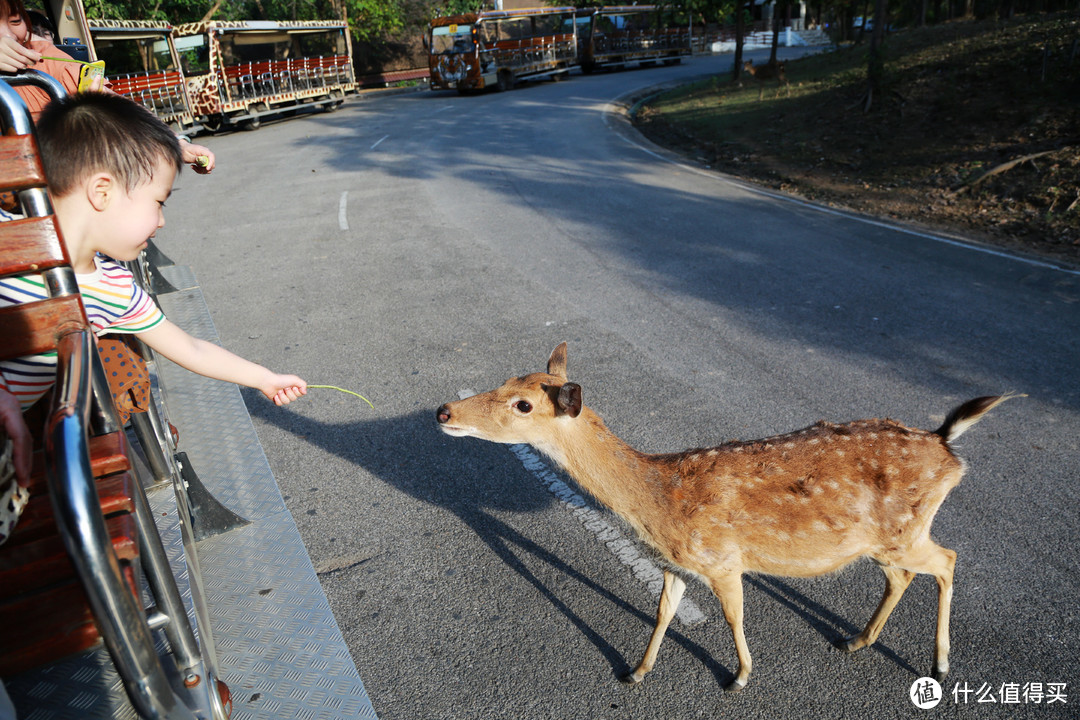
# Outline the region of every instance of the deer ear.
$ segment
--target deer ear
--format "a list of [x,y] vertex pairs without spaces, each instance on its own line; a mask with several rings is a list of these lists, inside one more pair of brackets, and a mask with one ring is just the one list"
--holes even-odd
[[580,414],[582,407],[582,391],[580,385],[570,382],[563,384],[559,390],[557,401],[558,408],[561,413],[568,415],[572,418],[576,418]]
[[548,374],[556,376],[563,380],[567,380],[567,346],[566,342],[562,342],[553,350],[548,361],[547,370]]

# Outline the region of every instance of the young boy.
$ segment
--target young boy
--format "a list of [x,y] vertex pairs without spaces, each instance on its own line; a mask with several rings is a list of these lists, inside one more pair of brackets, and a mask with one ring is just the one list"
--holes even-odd
[[[95,333],[136,333],[154,351],[192,372],[257,389],[280,406],[307,394],[307,382],[294,375],[279,374],[210,343],[193,337],[166,319],[151,298],[135,284],[132,274],[115,261],[134,261],[156,231],[164,225],[163,209],[183,160],[179,143],[167,126],[141,106],[119,95],[89,92],[70,96],[49,104],[36,126],[52,202]],[[0,363],[0,389],[16,394],[24,410],[48,390],[55,378],[55,357],[36,356]],[[0,304],[24,303],[44,296],[44,286],[39,276],[0,280]]]

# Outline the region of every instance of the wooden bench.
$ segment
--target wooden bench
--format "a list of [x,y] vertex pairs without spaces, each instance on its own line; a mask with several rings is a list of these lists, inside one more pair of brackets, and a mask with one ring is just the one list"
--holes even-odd
[[[6,79],[0,83],[0,191],[14,192],[24,218],[0,223],[0,277],[40,274],[49,290],[47,299],[0,308],[0,360],[53,351],[57,354],[57,379],[50,397],[39,402],[44,418],[30,424],[36,447],[29,487],[30,501],[7,541],[0,548],[0,675],[11,676],[105,642],[134,709],[143,717],[195,718],[170,683],[159,658],[142,602],[143,574],[153,596],[181,678],[208,677],[145,495],[132,466],[125,433],[118,425],[116,412],[71,265],[46,190],[46,182],[27,108]],[[53,79],[32,71],[10,82],[34,80],[56,97],[64,91]],[[215,693],[228,694],[214,683],[204,682],[198,693]]]
[[[70,404],[91,401],[88,384],[79,389],[71,383],[89,382],[86,365],[95,359],[86,352],[91,331],[77,292],[69,283],[66,292],[57,291],[47,300],[0,308],[0,358],[9,359],[42,352],[57,351],[59,388],[71,388],[70,392],[55,391],[45,427],[33,427],[37,449],[29,492],[32,498],[10,537],[0,548],[0,627],[0,675],[6,675],[64,653],[80,651],[99,641],[93,618],[57,521],[54,506],[60,500],[52,496],[62,474],[67,475],[70,469],[56,464],[56,458],[45,455],[57,438],[49,435],[66,432],[64,412],[76,415],[73,426],[90,419],[90,408]],[[85,449],[90,475],[97,485],[103,532],[109,539],[115,563],[132,598],[136,599],[134,580],[139,545],[134,520],[133,479],[123,434],[115,429],[87,440]],[[60,286],[75,280],[53,216],[49,215],[0,223],[0,276],[44,273],[51,284]],[[0,136],[0,188],[20,194],[44,193],[45,180],[33,135],[25,134]]]
[[428,67],[403,70],[392,70],[379,73],[368,74],[360,77],[358,82],[362,86],[366,87],[383,86],[387,87],[395,83],[416,80],[426,80],[430,78],[430,71]]
[[234,99],[247,98],[253,97],[257,94],[255,82],[250,63],[241,63],[223,66],[229,96]]

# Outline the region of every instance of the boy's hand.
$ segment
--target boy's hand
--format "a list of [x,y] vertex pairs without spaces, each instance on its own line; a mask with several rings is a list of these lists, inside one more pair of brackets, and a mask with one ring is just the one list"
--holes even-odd
[[264,395],[277,405],[281,406],[298,399],[307,393],[307,382],[294,375],[275,375],[269,385],[260,388]]

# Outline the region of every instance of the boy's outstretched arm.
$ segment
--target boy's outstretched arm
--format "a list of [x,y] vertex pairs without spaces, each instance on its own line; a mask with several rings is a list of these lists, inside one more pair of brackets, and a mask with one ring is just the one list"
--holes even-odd
[[193,337],[167,319],[153,328],[139,334],[140,338],[156,352],[188,370],[209,377],[250,387],[258,390],[278,405],[284,405],[306,394],[308,384],[298,376],[275,373],[264,367],[240,357],[218,345]]

